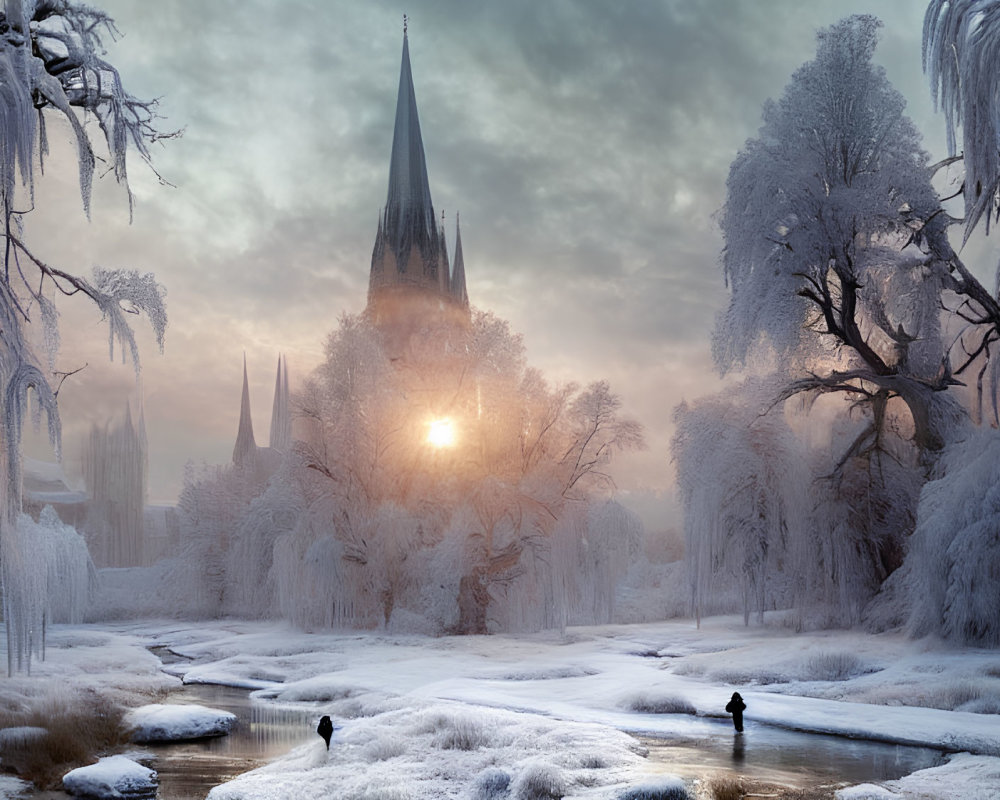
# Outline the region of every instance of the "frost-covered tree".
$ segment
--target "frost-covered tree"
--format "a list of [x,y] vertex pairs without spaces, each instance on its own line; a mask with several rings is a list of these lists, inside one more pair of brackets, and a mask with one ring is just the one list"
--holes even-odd
[[[164,136],[156,130],[155,102],[141,102],[126,92],[116,69],[103,58],[102,37],[117,33],[112,19],[99,10],[70,0],[12,0],[5,4],[0,21],[0,200],[4,242],[3,273],[0,277],[0,385],[3,407],[4,488],[0,518],[0,555],[10,660],[24,654],[23,648],[40,648],[44,620],[36,619],[37,609],[17,594],[16,566],[29,558],[18,550],[26,539],[12,536],[20,505],[21,475],[20,441],[30,391],[35,395],[38,409],[47,415],[50,436],[57,446],[60,430],[53,376],[57,339],[55,295],[84,295],[97,305],[108,323],[112,356],[117,343],[138,368],[137,346],[126,314],[146,313],[161,345],[166,323],[162,290],[150,273],[95,268],[91,278],[84,278],[44,262],[21,237],[22,220],[33,204],[34,171],[48,152],[47,116],[53,111],[67,123],[77,147],[82,205],[88,214],[95,153],[81,116],[92,115],[97,119],[116,179],[127,189],[126,153],[130,146],[149,162],[149,145]],[[45,329],[47,359],[39,359],[28,344],[27,327],[36,319]],[[16,628],[37,632],[26,640],[11,641],[11,631]]]
[[[731,166],[721,224],[725,240],[723,267],[732,298],[716,327],[712,348],[720,371],[765,369],[774,375],[769,401],[745,384],[743,403],[682,410],[676,447],[688,516],[688,558],[696,593],[725,575],[758,592],[764,576],[779,590],[772,602],[791,603],[826,623],[857,622],[864,604],[901,561],[906,534],[913,528],[917,492],[939,452],[966,429],[967,415],[948,390],[955,382],[941,324],[941,304],[964,288],[953,273],[946,233],[951,223],[931,183],[932,171],[917,132],[904,113],[905,101],[872,61],[880,22],[858,15],[819,32],[816,58],[795,72],[779,101],[766,103],[759,135],[747,143]],[[725,465],[727,503],[714,499],[697,477],[710,458],[711,435],[696,436],[697,430],[727,431],[725,420],[740,420],[747,429],[735,438],[741,452],[749,446],[751,433],[796,395],[808,401],[786,412],[801,434],[811,432],[807,449],[784,427],[767,427],[773,473],[808,482],[809,505],[783,517],[766,499],[781,496],[757,460],[746,457]],[[745,557],[735,568],[719,557],[719,537],[739,533]],[[766,530],[783,518],[796,520],[784,529],[782,557],[772,561],[761,556],[779,538]],[[781,579],[791,564],[795,579],[782,585]],[[739,502],[741,486],[755,502]]]
[[[785,410],[801,435],[808,433],[812,504],[809,532],[791,530],[793,544],[812,543],[813,560],[802,568],[795,602],[821,612],[832,622],[857,622],[867,601],[881,584],[887,589],[878,599],[880,618],[896,625],[904,616],[898,597],[913,599],[911,627],[969,641],[991,643],[997,639],[988,599],[994,594],[997,545],[981,522],[989,518],[989,493],[964,465],[985,463],[974,452],[970,418],[952,387],[974,372],[979,406],[987,389],[997,418],[998,373],[993,351],[1000,338],[1000,302],[972,276],[949,242],[949,227],[963,221],[967,235],[990,214],[998,190],[994,42],[1000,41],[1000,17],[995,3],[933,1],[925,19],[925,63],[948,120],[952,157],[931,166],[899,95],[872,61],[879,23],[871,17],[852,17],[820,33],[816,59],[797,70],[780,101],[766,104],[760,136],[748,142],[731,167],[721,220],[726,246],[722,264],[733,296],[718,324],[712,346],[721,371],[767,367],[784,376],[774,404],[804,395],[824,413]],[[964,221],[949,216],[930,183],[937,169],[961,160],[953,153],[959,127],[965,139]],[[944,500],[957,494],[977,513],[970,517]]]
[[[589,523],[569,524],[611,486],[605,469],[614,452],[642,446],[641,427],[621,414],[621,402],[605,382],[551,389],[538,372],[526,367],[521,340],[496,316],[474,311],[469,324],[428,317],[420,334],[410,338],[405,358],[390,359],[382,330],[367,317],[346,317],[328,341],[326,362],[311,376],[299,398],[303,436],[295,451],[307,513],[281,546],[279,588],[282,608],[294,609],[295,575],[316,557],[324,562],[329,590],[312,625],[335,619],[338,623],[389,625],[394,613],[432,613],[436,620],[448,617],[455,631],[482,633],[497,626],[528,627],[564,623],[570,608],[554,553],[578,563],[583,559],[575,549],[555,544],[566,531],[584,531]],[[437,448],[428,441],[428,424],[445,419],[454,429],[455,442]],[[436,582],[458,608],[457,618],[427,610],[443,606],[436,592],[420,587]],[[419,569],[436,569],[445,564],[459,570],[458,580],[422,576]],[[534,614],[526,601],[515,608],[510,603],[529,596],[548,609],[563,609],[547,616]],[[617,570],[614,559],[606,560],[606,569]]]
[[779,411],[763,413],[769,386],[744,384],[741,402],[733,402],[732,395],[705,397],[690,405],[684,403],[674,412],[677,430],[671,447],[678,471],[678,484],[685,513],[685,554],[690,584],[691,610],[699,621],[703,613],[740,607],[746,623],[754,611],[761,620],[767,608],[790,606],[792,584],[807,559],[794,551],[796,536],[804,549],[811,545],[803,539],[809,525],[808,469],[800,445]]
[[717,363],[723,371],[744,365],[763,348],[769,348],[791,378],[783,396],[804,392],[842,393],[867,403],[872,418],[867,440],[861,436],[851,447],[859,449],[882,428],[889,401],[899,397],[910,413],[916,443],[922,450],[939,451],[963,414],[944,391],[953,382],[940,338],[938,310],[947,269],[933,246],[948,227],[931,183],[926,154],[921,150],[918,133],[903,112],[905,102],[872,60],[880,23],[870,16],[851,17],[819,33],[816,59],[797,70],[780,101],[765,105],[760,135],[748,142],[731,167],[721,222],[725,240],[723,267],[732,294],[729,307],[720,319],[713,344]]

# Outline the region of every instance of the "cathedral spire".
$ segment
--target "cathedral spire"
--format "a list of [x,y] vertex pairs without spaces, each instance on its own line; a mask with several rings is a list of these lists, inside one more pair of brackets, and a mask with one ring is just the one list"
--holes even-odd
[[[436,236],[436,221],[432,203],[411,70],[407,35],[404,31],[404,37],[389,176],[389,185],[385,210],[386,232],[390,244],[402,262],[406,261],[410,247],[423,245]],[[406,263],[400,263],[400,271],[406,271]],[[432,254],[424,253],[425,259]]]
[[469,302],[467,291],[459,218],[456,212],[456,238],[455,251],[450,286],[450,292],[453,298],[464,308],[468,308]]
[[251,417],[246,358],[244,353],[243,366],[243,381],[240,416],[237,439],[233,454],[233,463],[239,466],[249,465],[256,456],[256,448]]
[[279,354],[275,386],[269,440],[269,446],[275,451],[284,453],[289,450],[291,443],[291,418],[287,372],[287,361]]
[[437,289],[440,284],[441,243],[431,197],[411,70],[407,35],[405,26],[386,204],[381,217],[372,259],[370,294],[383,286],[401,283]]

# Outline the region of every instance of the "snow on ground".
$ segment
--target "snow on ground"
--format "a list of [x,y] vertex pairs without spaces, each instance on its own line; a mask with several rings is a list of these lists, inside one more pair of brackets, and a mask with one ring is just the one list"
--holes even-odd
[[515,796],[550,784],[570,797],[609,798],[659,775],[628,733],[697,740],[732,733],[724,707],[734,689],[745,698],[748,741],[765,746],[773,726],[973,753],[880,787],[894,798],[917,798],[935,781],[976,791],[1000,797],[1000,725],[996,713],[972,713],[1000,708],[1000,651],[956,649],[935,641],[842,632],[797,635],[780,628],[745,628],[734,618],[706,620],[699,631],[690,621],[582,628],[524,636],[448,637],[389,636],[381,633],[304,633],[280,624],[227,621],[205,623],[149,622],[60,629],[51,662],[87,660],[65,644],[105,637],[111,660],[130,650],[139,677],[103,671],[100,681],[146,682],[150,656],[139,645],[165,647],[187,660],[167,666],[186,680],[258,687],[257,699],[331,715],[339,726],[328,753],[319,737],[273,763],[212,791],[212,800],[350,796],[362,786],[379,786],[380,796],[491,797],[507,784]]
[[134,742],[144,743],[186,740],[226,735],[236,722],[236,716],[229,712],[193,704],[150,704],[131,710],[126,716],[125,722],[132,732],[131,737]]
[[66,791],[74,796],[90,798],[107,798],[111,800],[134,797],[152,797],[156,789],[157,773],[122,755],[116,755],[100,759],[98,763],[73,770],[64,776],[63,785]]

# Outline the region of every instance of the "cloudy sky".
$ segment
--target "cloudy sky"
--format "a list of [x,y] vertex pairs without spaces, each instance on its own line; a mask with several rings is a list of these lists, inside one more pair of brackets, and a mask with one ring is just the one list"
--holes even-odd
[[[626,496],[669,491],[672,481],[669,447],[674,406],[721,387],[709,357],[709,331],[727,296],[718,263],[721,240],[713,215],[722,204],[728,167],[743,142],[758,131],[762,102],[780,94],[794,69],[813,56],[816,30],[852,13],[874,13],[886,22],[877,57],[902,93],[933,157],[943,156],[943,122],[933,111],[919,61],[923,3],[915,0],[691,0],[467,2],[463,0],[340,2],[336,0],[94,0],[114,16],[125,37],[107,47],[132,94],[162,98],[163,128],[184,128],[184,136],[155,150],[156,167],[174,188],[160,186],[137,158],[130,164],[137,204],[131,226],[125,198],[109,176],[96,189],[90,223],[80,209],[67,130],[52,125],[53,151],[26,232],[39,256],[63,268],[87,271],[94,265],[152,270],[166,287],[170,324],[163,356],[145,335],[142,383],[150,446],[152,500],[176,498],[185,461],[228,462],[237,430],[243,353],[247,357],[258,442],[266,439],[277,354],[287,354],[293,384],[320,361],[324,339],[342,313],[363,310],[378,209],[385,202],[404,13],[408,13],[411,60],[434,205],[448,215],[449,237],[460,210],[470,299],[523,332],[530,361],[554,380],[609,380],[647,431],[649,451],[620,460],[616,474]],[[89,425],[119,415],[136,390],[130,368],[108,363],[106,334],[91,308],[63,302],[63,368],[89,364],[62,392],[68,471],[75,472],[80,442]]]

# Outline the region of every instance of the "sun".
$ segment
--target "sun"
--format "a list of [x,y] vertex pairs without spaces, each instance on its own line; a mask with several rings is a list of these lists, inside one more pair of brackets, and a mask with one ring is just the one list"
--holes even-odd
[[427,437],[427,443],[436,448],[446,448],[454,446],[456,438],[454,422],[449,418],[433,419],[429,424],[429,429]]

